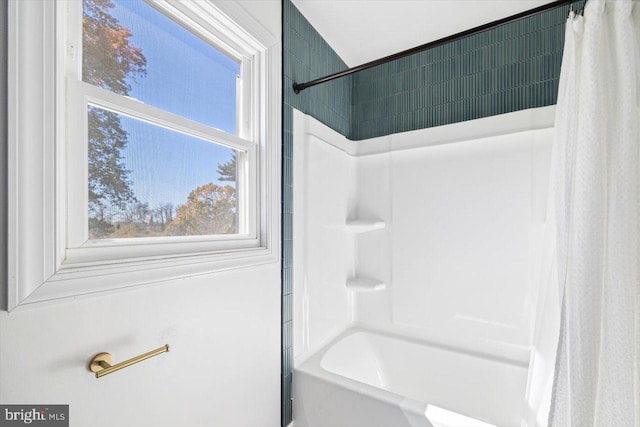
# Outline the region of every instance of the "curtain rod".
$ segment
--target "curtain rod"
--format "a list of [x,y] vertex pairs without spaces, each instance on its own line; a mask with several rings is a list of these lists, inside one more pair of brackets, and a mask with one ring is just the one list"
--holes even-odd
[[502,25],[512,22],[561,6],[580,1],[578,0],[558,0],[505,18],[504,18],[454,34],[413,48],[406,50],[354,67],[304,83],[293,83],[293,89],[296,94],[310,87],[374,67],[430,49],[439,46],[473,35],[478,34]]

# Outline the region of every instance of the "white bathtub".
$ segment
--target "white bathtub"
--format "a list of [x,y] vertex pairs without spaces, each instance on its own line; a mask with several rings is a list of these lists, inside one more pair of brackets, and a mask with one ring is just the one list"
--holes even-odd
[[524,399],[527,376],[527,367],[517,363],[451,349],[359,329],[350,329],[294,369],[294,413],[295,427],[472,427],[478,426],[521,427],[524,413]]

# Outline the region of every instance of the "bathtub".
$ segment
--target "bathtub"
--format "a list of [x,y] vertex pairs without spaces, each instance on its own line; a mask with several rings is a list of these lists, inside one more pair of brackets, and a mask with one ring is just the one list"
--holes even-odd
[[343,333],[294,369],[294,427],[523,427],[524,399],[528,367],[515,362],[438,346],[405,338],[353,328]]

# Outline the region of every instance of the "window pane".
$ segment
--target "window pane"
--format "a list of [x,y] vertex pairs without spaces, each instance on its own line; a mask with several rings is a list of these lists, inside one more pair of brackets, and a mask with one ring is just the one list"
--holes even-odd
[[238,213],[236,161],[242,157],[240,151],[93,106],[88,107],[88,197],[89,239],[170,236],[237,234],[238,230]]
[[83,0],[83,81],[123,95],[129,96],[145,103],[233,134],[237,133],[236,103],[237,99],[236,87],[240,72],[240,65],[238,61],[229,57],[153,8],[141,0]]

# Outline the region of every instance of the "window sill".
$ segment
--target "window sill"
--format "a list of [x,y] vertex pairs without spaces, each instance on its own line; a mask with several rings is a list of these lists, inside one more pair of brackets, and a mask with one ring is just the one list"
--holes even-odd
[[219,272],[279,262],[279,255],[266,248],[254,248],[249,249],[200,254],[196,254],[149,259],[142,259],[121,261],[115,264],[93,263],[64,264],[50,277],[28,295],[19,296],[19,301],[14,301],[13,309],[23,309],[66,298],[118,291],[131,287],[149,286],[167,281],[217,273]]

